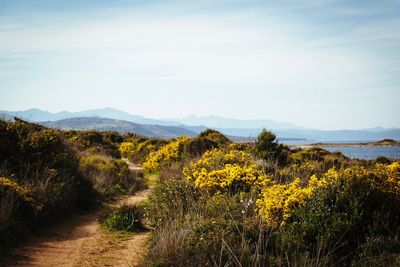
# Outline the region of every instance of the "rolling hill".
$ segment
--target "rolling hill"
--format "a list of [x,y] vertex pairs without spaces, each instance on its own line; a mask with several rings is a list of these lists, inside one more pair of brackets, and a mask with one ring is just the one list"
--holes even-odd
[[133,115],[117,109],[111,108],[104,108],[102,109],[95,109],[77,112],[70,112],[66,111],[55,113],[48,112],[38,109],[31,109],[24,111],[0,111],[0,118],[11,119],[15,116],[33,122],[38,122],[49,127],[64,129],[70,129],[85,130],[89,129],[118,131],[123,133],[127,132],[131,132],[147,136],[161,137],[165,137],[169,138],[184,135],[193,136],[208,128],[213,128],[236,140],[251,139],[258,135],[262,128],[266,128],[275,132],[280,140],[286,140],[295,139],[301,142],[322,142],[327,141],[331,142],[356,141],[374,141],[388,138],[400,140],[400,128],[382,128],[378,127],[374,128],[358,130],[336,130],[332,131],[304,128],[288,123],[269,120],[246,120],[232,119],[214,116],[199,117],[192,115],[182,119],[152,119],[137,115]]
[[194,136],[197,134],[195,132],[182,128],[174,126],[147,125],[137,124],[132,122],[120,120],[103,118],[95,117],[79,117],[77,118],[72,118],[55,121],[40,122],[40,124],[47,127],[65,130],[88,130],[111,131],[116,131],[122,133],[126,133],[131,132],[140,135],[151,137],[158,137],[171,138],[180,136],[185,135],[190,136]]

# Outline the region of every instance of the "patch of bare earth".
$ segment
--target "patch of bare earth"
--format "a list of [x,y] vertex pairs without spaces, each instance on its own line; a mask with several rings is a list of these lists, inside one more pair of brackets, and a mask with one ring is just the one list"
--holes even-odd
[[[7,262],[7,266],[52,266],[56,267],[61,266],[139,266],[147,252],[147,243],[149,236],[149,232],[129,233],[119,233],[107,231],[101,227],[98,221],[101,210],[95,213],[88,215],[81,215],[63,223],[52,227],[40,236],[14,251],[11,257]],[[119,206],[125,203],[130,205],[137,203],[146,199],[150,193],[152,189],[146,189],[132,196],[118,200],[113,206]]]

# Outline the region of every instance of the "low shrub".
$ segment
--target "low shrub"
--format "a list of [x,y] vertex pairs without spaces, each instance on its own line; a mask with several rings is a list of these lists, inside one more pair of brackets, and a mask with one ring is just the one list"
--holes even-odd
[[207,129],[203,131],[198,135],[198,138],[206,138],[214,142],[219,146],[217,147],[223,147],[231,143],[231,139],[230,141],[225,135],[218,131],[211,129]]
[[172,162],[176,162],[182,160],[184,149],[184,145],[191,139],[188,137],[181,137],[163,146],[155,152],[151,152],[144,163],[143,162],[143,167],[149,172],[158,172],[163,164],[167,164]]
[[112,197],[122,193],[129,194],[143,187],[142,179],[138,177],[135,173],[131,172],[126,162],[122,160],[118,160],[110,157],[98,155],[83,155],[80,160],[80,170],[85,177],[91,181],[95,190],[101,194],[108,197]]
[[193,181],[196,187],[213,192],[220,190],[228,191],[233,193],[241,191],[248,191],[255,186],[263,186],[270,183],[270,178],[264,175],[262,170],[253,160],[251,154],[243,151],[233,150],[227,151],[223,149],[214,149],[204,153],[202,157],[198,160],[190,163],[182,170],[186,180]]
[[155,187],[154,191],[145,207],[146,220],[149,225],[156,227],[165,224],[169,221],[185,215],[192,209],[194,208],[200,196],[200,192],[196,189],[188,182],[184,180],[177,180],[171,179],[160,183]]
[[35,227],[36,226],[37,216],[43,206],[35,200],[30,190],[26,187],[20,185],[16,182],[10,179],[4,177],[0,177],[0,241],[0,254],[2,253],[22,237],[26,231]]
[[119,149],[119,145],[123,140],[122,136],[116,132],[109,132],[111,131],[101,132],[92,130],[84,131],[77,131],[73,130],[71,131],[66,131],[62,133],[67,139],[70,142],[80,151],[86,151],[92,154],[99,154],[116,158],[120,158],[121,157]]
[[203,137],[197,137],[192,139],[185,144],[184,149],[185,157],[188,159],[195,158],[200,156],[205,152],[208,150],[218,147],[218,143],[210,139]]
[[139,206],[135,205],[124,205],[119,208],[107,210],[100,218],[101,224],[106,228],[110,230],[121,231],[131,231],[129,232],[137,231],[141,231],[145,229],[142,220],[142,210]]

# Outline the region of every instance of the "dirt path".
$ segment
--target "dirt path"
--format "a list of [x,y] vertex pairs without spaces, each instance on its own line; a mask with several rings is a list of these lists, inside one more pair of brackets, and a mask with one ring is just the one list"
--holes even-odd
[[[146,253],[147,241],[149,237],[149,232],[135,233],[121,233],[111,232],[101,228],[98,219],[101,210],[93,214],[81,215],[76,217],[59,225],[46,229],[46,233],[28,243],[14,252],[7,266],[50,266],[54,267],[63,266],[138,266]],[[123,204],[134,204],[146,199],[152,190],[151,188],[139,192],[133,196],[119,200],[112,206],[119,206]],[[129,164],[130,169],[134,171],[142,171],[136,166]]]

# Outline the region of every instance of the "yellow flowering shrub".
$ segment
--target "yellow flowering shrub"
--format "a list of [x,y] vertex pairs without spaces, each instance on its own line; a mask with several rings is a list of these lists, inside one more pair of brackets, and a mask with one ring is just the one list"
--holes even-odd
[[183,151],[184,146],[191,138],[184,136],[177,139],[163,146],[158,150],[149,154],[146,160],[143,164],[143,166],[147,171],[152,172],[156,172],[160,170],[161,164],[166,162],[177,161],[181,158]]
[[270,183],[270,179],[265,176],[261,168],[255,164],[250,154],[243,151],[235,150],[226,151],[222,149],[214,149],[204,153],[202,157],[198,161],[192,162],[182,170],[186,179],[194,182],[196,187],[208,190],[220,190],[233,189],[234,191],[247,190],[252,186],[263,186]]
[[387,194],[393,194],[396,198],[400,198],[400,163],[396,162],[388,165],[377,164],[375,168],[370,170],[360,167],[352,168],[348,168],[338,171],[334,169],[330,169],[319,178],[315,175],[311,176],[307,183],[301,186],[300,179],[295,179],[292,183],[286,184],[277,184],[264,188],[261,198],[257,201],[258,211],[262,219],[271,227],[276,227],[285,225],[290,218],[294,208],[304,203],[312,196],[313,192],[316,188],[320,189],[327,188],[334,186],[338,187],[344,195],[348,187],[358,182],[361,184],[366,184],[371,191],[374,188]]
[[122,157],[127,158],[131,158],[135,150],[135,147],[133,142],[122,142],[119,146],[119,151]]
[[18,183],[10,179],[4,177],[0,177],[0,200],[1,200],[8,190],[14,191],[20,199],[21,200],[26,203],[38,209],[39,209],[43,208],[41,204],[37,204],[32,195],[32,193],[27,187],[19,185]]
[[375,184],[374,182],[374,186],[385,192],[393,194],[397,196],[398,197],[400,197],[400,163],[398,162],[394,162],[388,165],[382,164],[377,164],[375,169],[377,170],[374,173],[377,178]]
[[257,200],[258,211],[262,219],[266,222],[269,227],[275,228],[279,226],[283,226],[290,218],[293,209],[301,204],[310,197],[315,186],[315,178],[310,179],[309,185],[302,188],[299,177],[289,184],[277,184],[264,188],[261,198]]

